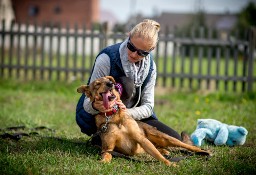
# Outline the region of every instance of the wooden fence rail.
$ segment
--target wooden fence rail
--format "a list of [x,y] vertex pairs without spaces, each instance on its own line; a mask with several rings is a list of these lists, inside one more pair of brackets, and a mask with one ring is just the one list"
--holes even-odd
[[[212,37],[212,31],[200,28],[198,37],[193,29],[190,36],[178,36],[173,34],[167,33],[160,35],[158,45],[153,52],[158,72],[157,85],[160,86],[176,88],[187,88],[196,90],[201,89],[209,89],[231,91],[255,91],[256,71],[254,68],[255,62],[255,44],[256,32],[255,28],[251,28],[248,33],[247,39],[239,40],[238,37],[229,35],[225,38],[217,37]],[[68,25],[64,28],[44,27],[15,24],[13,21],[10,26],[6,26],[3,20],[0,27],[0,76],[3,78],[14,78],[28,80],[49,80],[68,81],[77,80],[86,81],[89,75],[96,56],[99,51],[106,46],[114,43],[123,41],[127,36],[123,33],[115,33],[92,29],[91,30],[79,29],[75,26],[72,28]]]

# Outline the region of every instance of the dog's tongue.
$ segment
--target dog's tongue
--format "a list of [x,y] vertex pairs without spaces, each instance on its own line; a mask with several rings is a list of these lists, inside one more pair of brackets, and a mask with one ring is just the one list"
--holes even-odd
[[103,104],[106,109],[109,109],[109,97],[112,96],[109,90],[108,92],[104,93],[102,93],[103,99]]

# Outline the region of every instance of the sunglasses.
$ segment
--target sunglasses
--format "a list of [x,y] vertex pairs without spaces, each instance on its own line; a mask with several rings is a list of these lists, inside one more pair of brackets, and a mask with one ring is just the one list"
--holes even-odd
[[146,57],[149,53],[149,52],[138,49],[131,43],[130,38],[129,39],[127,43],[127,48],[132,52],[137,52],[138,55],[144,57]]

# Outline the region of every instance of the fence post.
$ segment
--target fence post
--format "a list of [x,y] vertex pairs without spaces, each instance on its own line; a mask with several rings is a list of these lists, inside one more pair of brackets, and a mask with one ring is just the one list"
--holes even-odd
[[247,83],[248,81],[247,91],[250,92],[253,90],[253,62],[254,64],[253,59],[255,46],[256,34],[256,29],[255,27],[251,27],[249,31],[249,53],[248,60],[249,58],[248,63],[248,72]]
[[69,44],[70,40],[70,35],[71,37],[70,30],[70,24],[68,21],[66,24],[66,36],[65,34],[66,38],[66,45],[65,49],[66,48],[65,63],[65,68],[66,70],[65,75],[65,79],[68,80],[69,76],[69,70],[70,72],[69,65],[70,65],[69,60],[69,56],[70,42]]
[[170,27],[166,26],[165,34],[164,45],[164,52],[163,67],[164,65],[163,70],[163,87],[166,87],[167,75],[167,58],[168,60],[167,56],[168,58],[167,54],[168,44],[168,39],[165,38],[168,38],[169,34],[169,28]]
[[78,37],[78,25],[79,24],[75,23],[74,30],[74,46],[73,65],[74,70],[73,71],[73,76],[76,77],[77,75],[77,60],[78,58],[77,53],[77,49],[78,45],[77,47]]
[[105,21],[102,25],[104,38],[103,47],[103,48],[107,47],[108,43],[108,31],[109,29],[107,21],[106,23]]
[[8,66],[8,72],[7,76],[10,77],[12,77],[12,73],[13,67],[12,69],[13,60],[14,44],[14,20],[12,20],[10,26],[10,38],[9,36],[10,42],[9,40],[9,45],[8,60],[7,58],[8,62],[7,64]]
[[37,21],[34,21],[34,33],[35,33],[33,37],[33,49],[32,53],[33,51],[33,55],[32,58],[33,56],[32,71],[33,72],[32,79],[35,80],[36,80],[36,71],[37,73],[36,69],[37,55],[37,48],[38,32],[38,28]]
[[[173,44],[173,49],[172,60],[172,64],[171,62],[172,66],[172,72],[171,72],[173,76],[172,75],[172,79],[171,81],[172,87],[175,87],[175,81],[176,77],[175,79],[176,69],[175,71],[176,65],[176,54],[177,46],[177,42],[175,42],[175,38],[177,37],[177,30],[178,32],[177,26],[174,27],[173,36],[174,41]],[[166,63],[165,66],[166,68]]]
[[5,25],[6,23],[4,19],[2,21],[1,36],[1,42],[2,42],[1,46],[1,50],[0,65],[0,77],[3,77],[4,73],[4,64],[5,50],[5,46],[4,48],[5,42],[5,31],[6,33],[5,29]]

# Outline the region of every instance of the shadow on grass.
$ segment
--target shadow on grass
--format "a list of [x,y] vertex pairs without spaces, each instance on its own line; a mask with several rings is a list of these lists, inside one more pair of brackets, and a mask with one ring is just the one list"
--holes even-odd
[[96,147],[92,145],[88,141],[83,138],[73,139],[62,138],[51,136],[44,136],[39,135],[35,136],[31,136],[27,137],[26,136],[19,140],[18,141],[10,139],[0,139],[1,145],[0,144],[0,149],[1,153],[22,153],[30,151],[30,152],[34,152],[41,153],[47,151],[58,151],[67,152],[71,154],[73,153],[78,154],[82,154],[88,156],[94,155],[100,153],[100,148]]
[[97,159],[100,152],[100,148],[95,147],[89,143],[83,138],[74,139],[60,138],[52,136],[43,136],[39,135],[37,136],[22,137],[19,141],[7,138],[8,139],[0,139],[0,174],[33,174],[40,171],[41,166],[47,166],[47,162],[43,162],[43,165],[39,165],[44,161],[47,161],[51,159],[58,159],[65,162],[67,158],[77,162],[78,159]]

